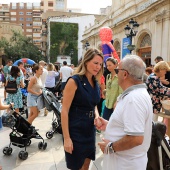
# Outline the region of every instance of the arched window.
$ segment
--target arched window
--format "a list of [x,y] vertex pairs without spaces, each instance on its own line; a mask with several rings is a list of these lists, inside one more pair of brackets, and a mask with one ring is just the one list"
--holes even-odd
[[142,42],[141,40],[140,48],[146,47],[150,46],[149,47],[153,44],[151,44],[151,39],[149,35],[150,34],[146,34],[143,38]]
[[141,37],[141,41],[139,47],[140,47],[138,51],[138,54],[143,60],[146,64],[148,66],[152,65],[151,64],[151,47],[152,43],[151,38],[149,34],[145,34],[145,35]]

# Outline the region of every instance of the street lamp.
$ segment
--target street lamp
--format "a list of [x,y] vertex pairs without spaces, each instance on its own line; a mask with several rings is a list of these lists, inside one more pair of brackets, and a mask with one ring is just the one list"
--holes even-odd
[[132,50],[133,51],[135,49],[135,45],[132,45],[132,37],[136,36],[136,35],[138,31],[139,24],[135,21],[132,19],[129,21],[129,25],[128,25],[124,28],[125,32],[125,35],[128,36],[126,37],[130,39],[130,45],[129,45],[126,47],[130,50],[130,54]]
[[86,41],[85,46],[86,52],[87,50],[90,45],[88,41]]

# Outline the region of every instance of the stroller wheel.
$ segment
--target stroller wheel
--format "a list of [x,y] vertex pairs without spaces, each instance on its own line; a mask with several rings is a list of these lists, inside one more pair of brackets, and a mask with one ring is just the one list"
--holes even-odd
[[46,135],[47,138],[50,139],[53,137],[53,133],[51,132],[47,132]]
[[25,151],[20,151],[18,155],[19,158],[22,159],[22,155],[24,152]]
[[18,155],[19,158],[23,160],[26,160],[28,157],[28,152],[24,151],[20,151]]
[[43,145],[43,150],[46,150],[47,146],[47,145],[46,141]]
[[12,148],[6,147],[3,149],[3,154],[6,155],[11,155],[12,151]]
[[31,142],[31,140],[29,140],[27,144],[27,146],[30,146]]
[[41,149],[42,149],[43,145],[43,142],[39,142],[38,144],[38,148]]
[[13,149],[9,147],[7,151],[7,155],[11,155],[11,154],[13,150]]
[[22,159],[22,153],[25,151],[20,151],[18,155],[19,158]]

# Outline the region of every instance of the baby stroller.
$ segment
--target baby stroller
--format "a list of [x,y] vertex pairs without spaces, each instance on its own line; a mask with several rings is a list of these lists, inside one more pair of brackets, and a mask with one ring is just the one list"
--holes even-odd
[[164,124],[160,122],[154,122],[152,128],[152,134],[151,143],[150,147],[148,151],[148,159],[147,170],[170,170],[170,145],[165,138],[166,127],[165,124]]
[[11,154],[13,150],[11,147],[11,144],[20,148],[25,148],[24,151],[23,150],[19,152],[18,157],[23,160],[26,160],[28,157],[28,152],[26,151],[26,147],[30,145],[31,143],[31,138],[41,139],[42,141],[38,143],[38,148],[41,149],[45,150],[47,146],[47,144],[44,140],[39,134],[36,130],[35,127],[31,126],[23,117],[13,110],[12,109],[11,113],[6,116],[2,117],[2,122],[4,127],[9,127],[13,130],[12,131],[9,135],[10,139],[10,142],[9,147],[5,147],[3,150],[4,155],[11,155]]
[[20,110],[19,111],[21,115],[26,114],[26,118],[28,118],[28,111],[27,104],[27,100],[28,90],[27,92],[28,83],[29,81],[25,79],[24,81],[25,85],[25,87],[23,88],[21,88],[22,96],[23,103],[23,107],[18,109]]
[[60,111],[61,103],[59,103],[59,102],[55,95],[50,91],[44,88],[42,94],[44,99],[44,103],[47,110],[49,111],[53,111],[52,126],[52,130],[47,132],[46,135],[47,138],[50,139],[53,137],[54,133],[58,133],[62,134],[61,122]]

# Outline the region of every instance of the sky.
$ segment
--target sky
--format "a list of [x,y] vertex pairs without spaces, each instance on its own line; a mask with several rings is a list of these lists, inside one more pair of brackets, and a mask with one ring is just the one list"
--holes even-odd
[[[87,13],[98,14],[100,8],[104,8],[108,6],[111,6],[112,2],[112,0],[68,0],[67,3],[68,8],[81,8],[83,13]],[[5,0],[0,0],[0,3],[4,3],[5,1],[5,3],[16,2],[40,2],[40,0],[7,0],[3,1]]]

